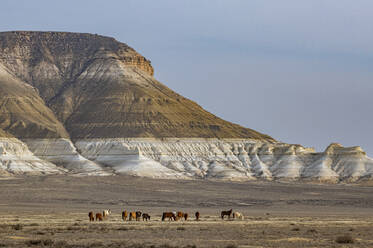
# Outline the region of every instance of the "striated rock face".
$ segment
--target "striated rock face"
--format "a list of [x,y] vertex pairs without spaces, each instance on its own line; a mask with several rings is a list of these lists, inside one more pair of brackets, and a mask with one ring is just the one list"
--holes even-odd
[[39,158],[29,151],[28,147],[23,143],[17,139],[13,138],[0,138],[0,175],[4,176],[23,174],[30,174],[34,175],[47,174],[56,174],[65,173],[68,171],[58,167],[52,163],[43,160]]
[[345,148],[340,145],[331,145],[335,148],[332,152],[329,146],[325,152],[317,153],[312,149],[303,147],[299,145],[292,145],[281,143],[271,143],[245,139],[227,139],[223,140],[213,139],[120,139],[89,139],[76,141],[75,146],[69,140],[63,139],[34,139],[25,141],[31,151],[39,158],[67,169],[72,173],[82,175],[94,175],[127,174],[146,177],[165,178],[177,179],[182,178],[216,179],[231,180],[302,180],[319,181],[332,183],[341,182],[353,182],[363,179],[371,179],[373,175],[373,160],[367,157],[360,147]]
[[[274,141],[271,137],[223,120],[204,110],[198,105],[174,92],[153,78],[153,70],[149,61],[125,44],[119,42],[112,38],[89,34],[50,32],[2,32],[0,36],[0,69],[3,75],[0,79],[0,90],[8,89],[17,83],[19,87],[6,95],[14,101],[8,103],[0,114],[0,128],[19,138],[68,138],[76,139],[87,138],[148,137],[192,137],[245,138],[263,139]],[[34,119],[38,113],[27,111],[25,105],[35,105],[43,117],[48,116],[48,121],[42,122],[35,127]],[[38,128],[38,132],[32,131]]]
[[350,182],[373,177],[373,162],[360,147],[345,148],[338,144],[332,144],[323,153],[316,153],[313,149],[278,142],[269,136],[221,119],[208,112],[195,103],[172,91],[153,77],[153,69],[149,61],[130,47],[112,38],[89,34],[54,32],[0,32],[0,175],[6,176],[19,174],[66,173],[74,175],[99,175],[128,174],[147,177],[172,178],[194,178],[244,180],[312,180],[334,182]]

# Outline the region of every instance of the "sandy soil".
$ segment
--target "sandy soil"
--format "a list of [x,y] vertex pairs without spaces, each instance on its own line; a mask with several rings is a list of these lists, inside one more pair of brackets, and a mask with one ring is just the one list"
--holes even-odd
[[[188,246],[205,247],[373,247],[373,187],[358,185],[328,185],[268,182],[228,182],[193,180],[162,180],[120,176],[110,177],[84,177],[44,176],[0,180],[0,247],[172,247],[184,247]],[[179,211],[188,212],[193,217],[195,210],[201,213],[201,221],[197,222],[192,217],[187,221],[161,222],[162,211]],[[129,211],[138,210],[149,213],[152,217],[151,222],[122,222],[120,213],[125,209]],[[100,212],[109,207],[113,213],[106,221],[89,223],[87,215],[89,211]],[[231,209],[245,214],[245,220],[220,220],[219,211]],[[337,237],[351,235],[354,244],[341,244],[336,242]]]

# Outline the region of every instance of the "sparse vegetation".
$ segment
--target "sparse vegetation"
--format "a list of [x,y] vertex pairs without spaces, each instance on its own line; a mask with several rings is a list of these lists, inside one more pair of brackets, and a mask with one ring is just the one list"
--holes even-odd
[[15,224],[17,225],[13,225],[12,228],[15,230],[22,230],[23,228],[24,227],[20,224]]
[[340,244],[349,244],[354,243],[354,240],[351,235],[347,234],[345,235],[343,235],[336,238],[336,242]]
[[234,244],[229,244],[231,245],[228,245],[224,248],[238,248],[238,246]]
[[24,243],[28,246],[50,246],[54,244],[53,240],[49,239],[43,239],[45,240],[38,239],[36,240],[28,240]]

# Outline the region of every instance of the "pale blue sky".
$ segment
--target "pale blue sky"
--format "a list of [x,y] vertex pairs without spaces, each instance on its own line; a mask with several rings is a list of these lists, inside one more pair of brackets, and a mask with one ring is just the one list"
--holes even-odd
[[268,134],[279,140],[290,143],[297,143],[323,150],[330,142],[338,142],[347,146],[360,145],[373,157],[373,135],[372,131],[373,95],[373,0],[251,0],[188,0],[180,1],[174,0],[76,1],[32,1],[2,0],[0,11],[0,30],[46,30],[96,33],[113,37],[131,46],[152,61],[157,79],[181,94],[199,103],[206,109],[223,118]]

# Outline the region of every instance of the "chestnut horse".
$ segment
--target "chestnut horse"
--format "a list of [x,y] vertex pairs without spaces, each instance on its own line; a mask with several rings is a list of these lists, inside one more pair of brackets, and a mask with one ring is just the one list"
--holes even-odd
[[177,211],[176,218],[177,216],[176,220],[178,220],[184,217],[184,213],[179,211],[178,213]]
[[131,220],[134,219],[136,220],[136,212],[130,212],[129,215],[129,221],[133,221]]
[[227,215],[230,220],[230,218],[232,213],[232,209],[228,210],[230,211],[222,211],[221,214],[221,218],[224,219],[224,216]]
[[162,220],[163,222],[166,218],[170,218],[168,219],[170,220],[174,219],[172,220],[176,221],[176,215],[172,212],[164,212],[162,216]]
[[101,213],[96,213],[96,221],[103,221],[103,217]]
[[126,220],[128,216],[128,214],[126,210],[122,212],[122,220],[125,221],[126,221]]
[[184,213],[184,218],[186,222],[188,218],[188,213]]
[[88,215],[89,217],[89,221],[94,221],[94,215],[92,211],[91,212],[90,211]]
[[195,214],[196,220],[197,221],[199,221],[200,215],[201,214],[197,211]]

